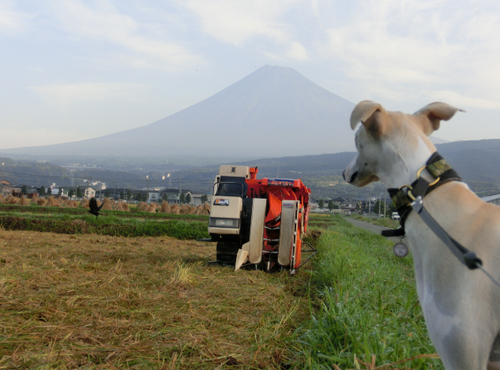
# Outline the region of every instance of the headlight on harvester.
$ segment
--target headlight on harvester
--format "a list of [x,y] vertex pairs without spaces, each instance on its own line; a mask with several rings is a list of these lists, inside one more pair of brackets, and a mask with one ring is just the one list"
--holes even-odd
[[238,219],[218,218],[212,217],[210,218],[209,219],[209,227],[233,228],[239,228],[239,226],[240,220]]

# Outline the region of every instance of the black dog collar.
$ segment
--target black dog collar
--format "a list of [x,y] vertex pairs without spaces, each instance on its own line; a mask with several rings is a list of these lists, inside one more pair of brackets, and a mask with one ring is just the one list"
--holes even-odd
[[[393,205],[397,210],[400,216],[400,222],[401,228],[396,230],[386,232],[384,236],[401,236],[405,235],[404,229],[404,225],[407,218],[412,209],[409,205],[419,196],[423,197],[438,187],[450,181],[462,181],[458,174],[444,159],[438,152],[434,152],[431,156],[424,167],[417,173],[417,179],[410,185],[404,185],[398,189],[394,188],[388,189]],[[420,176],[420,172],[425,168],[436,180],[430,183]]]

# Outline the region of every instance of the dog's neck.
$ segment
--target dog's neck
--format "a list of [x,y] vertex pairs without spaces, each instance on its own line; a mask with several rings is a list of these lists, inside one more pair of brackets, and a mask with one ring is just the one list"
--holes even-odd
[[[419,138],[417,147],[414,149],[406,147],[400,150],[396,150],[392,147],[386,148],[386,153],[392,157],[381,165],[379,173],[377,174],[381,182],[385,185],[386,189],[395,188],[399,188],[404,185],[408,185],[414,182],[417,178],[417,174],[420,169],[425,166],[427,161],[435,151],[435,146],[426,144],[423,139]],[[433,177],[424,169],[419,175],[429,180],[433,181]],[[390,146],[390,143],[385,144]]]

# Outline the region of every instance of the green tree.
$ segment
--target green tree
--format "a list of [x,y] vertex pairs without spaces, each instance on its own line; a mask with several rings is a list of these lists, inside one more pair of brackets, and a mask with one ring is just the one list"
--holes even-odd
[[127,189],[126,196],[129,201],[132,197],[132,194],[130,190],[128,190]]
[[75,195],[75,193],[73,189],[70,189],[68,193],[68,197],[71,198]]
[[81,188],[78,186],[76,189],[76,195],[78,198],[82,198],[83,196]]
[[165,201],[168,201],[168,194],[167,193],[163,193],[162,195],[162,199]]
[[324,202],[321,198],[318,203],[319,208],[323,208],[324,206]]
[[107,189],[105,191],[105,197],[108,197],[109,199],[110,195],[110,191],[111,190]]
[[120,199],[123,199],[121,200],[125,199],[125,195],[123,191],[121,191],[120,194]]
[[330,211],[334,209],[334,203],[331,199],[328,203],[328,208]]
[[21,191],[22,194],[26,195],[28,193],[27,186],[25,185],[23,185]]
[[46,194],[46,190],[44,186],[42,185],[39,190],[39,195],[41,196],[45,196]]
[[179,199],[181,204],[184,204],[186,200],[185,194],[183,193],[181,193]]
[[185,203],[190,204],[191,200],[191,196],[188,192],[188,194],[186,194],[185,201]]
[[204,194],[201,196],[201,202],[204,203],[208,202],[208,195]]
[[58,195],[61,196],[63,193],[63,188],[61,187],[59,187]]

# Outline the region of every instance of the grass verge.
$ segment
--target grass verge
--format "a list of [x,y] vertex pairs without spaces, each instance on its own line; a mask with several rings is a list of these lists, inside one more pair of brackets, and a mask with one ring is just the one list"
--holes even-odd
[[[435,351],[428,336],[416,291],[411,256],[401,259],[394,256],[391,250],[392,243],[373,233],[355,227],[338,216],[334,216],[334,225],[322,234],[318,245],[319,253],[313,261],[313,273],[311,293],[311,307],[312,319],[300,330],[299,347],[304,360],[304,368],[317,369],[366,369],[386,365],[411,358],[411,361],[403,361],[399,366],[414,369],[443,369],[440,360],[424,357],[428,355],[434,355]],[[396,368],[392,365],[387,368]]]

